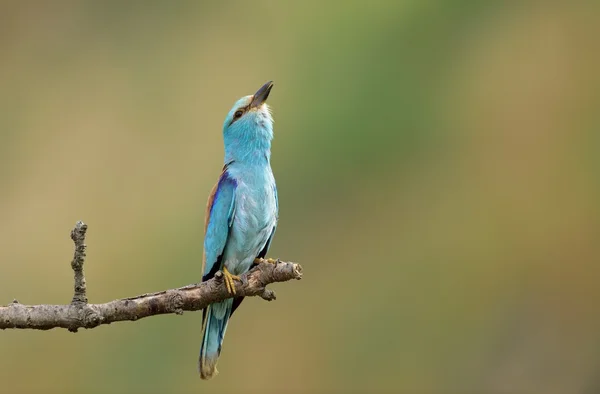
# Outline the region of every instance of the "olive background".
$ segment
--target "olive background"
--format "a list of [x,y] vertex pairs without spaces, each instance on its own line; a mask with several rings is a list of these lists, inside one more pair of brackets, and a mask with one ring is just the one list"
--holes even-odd
[[256,298],[246,300],[230,322],[216,379],[201,382],[197,372],[202,313],[160,316],[70,333],[65,330],[0,332],[0,391],[10,393],[584,393],[600,392],[600,287],[600,206],[600,7],[593,2],[379,1],[280,2],[258,1],[110,1],[2,2],[0,15],[0,304],[69,303],[73,287],[71,227],[80,219],[89,224],[86,270],[89,301],[96,303],[189,284],[200,280],[205,202],[223,164],[222,121],[237,98],[254,93],[268,79],[276,82],[269,100],[276,121],[271,161],[279,189],[280,221],[269,256],[303,264],[304,280],[273,285],[279,298],[270,304]]

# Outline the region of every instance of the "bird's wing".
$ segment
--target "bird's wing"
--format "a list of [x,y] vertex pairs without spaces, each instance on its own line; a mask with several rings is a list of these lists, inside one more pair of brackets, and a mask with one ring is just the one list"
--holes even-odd
[[276,207],[276,216],[278,219],[278,212],[279,208],[278,201],[278,196],[276,184],[273,185],[275,199]]
[[214,187],[209,197],[206,210],[204,249],[203,264],[203,276],[202,280],[205,281],[213,277],[216,272],[222,268],[222,256],[233,220],[235,213],[235,191],[237,183],[234,179],[230,177],[225,166],[217,184]]

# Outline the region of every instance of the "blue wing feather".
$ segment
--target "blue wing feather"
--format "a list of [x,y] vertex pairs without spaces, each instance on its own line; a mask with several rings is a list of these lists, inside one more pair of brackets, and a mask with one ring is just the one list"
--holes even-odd
[[222,264],[221,259],[235,214],[235,190],[237,186],[236,180],[230,177],[226,167],[221,175],[217,184],[213,189],[207,205],[207,217],[205,229],[203,281],[210,279],[218,270],[222,269]]
[[[206,210],[203,268],[203,281],[212,278],[217,271],[223,268],[222,256],[228,240],[230,230],[235,214],[235,195],[237,184],[236,180],[229,175],[225,166],[219,180],[210,194]],[[202,344],[200,349],[199,366],[201,377],[205,379],[209,378],[216,373],[216,363],[221,350],[221,346],[231,312],[233,300],[228,299],[221,302],[212,304],[203,310],[203,323]]]

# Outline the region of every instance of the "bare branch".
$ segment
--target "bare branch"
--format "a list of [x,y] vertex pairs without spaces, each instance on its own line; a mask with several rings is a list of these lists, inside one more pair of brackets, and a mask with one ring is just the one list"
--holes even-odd
[[[84,223],[78,221],[71,236],[75,244],[75,253],[72,265],[75,275],[75,294],[71,303],[66,305],[23,305],[16,301],[6,306],[0,306],[0,329],[33,329],[46,330],[54,328],[64,328],[74,332],[79,328],[91,328],[120,321],[134,321],[145,317],[170,313],[181,314],[185,311],[195,311],[203,309],[211,303],[218,302],[231,297],[226,288],[221,270],[211,280],[178,288],[121,299],[102,304],[87,304],[85,280],[83,273],[83,263],[85,256],[85,234],[87,227]],[[236,296],[258,296],[269,301],[275,299],[275,292],[265,288],[267,284],[302,278],[302,269],[299,264],[270,260],[263,260],[247,273],[241,276],[242,281],[235,281]]]

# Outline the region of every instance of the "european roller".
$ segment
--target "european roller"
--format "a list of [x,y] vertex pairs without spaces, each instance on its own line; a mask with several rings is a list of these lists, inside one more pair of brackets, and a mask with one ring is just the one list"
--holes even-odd
[[[273,86],[273,82],[267,82],[253,95],[243,97],[236,102],[225,118],[223,129],[225,153],[223,170],[209,197],[206,210],[203,268],[203,281],[211,279],[219,269],[224,273],[224,281],[230,294],[235,295],[234,279],[239,280],[239,276],[248,271],[256,259],[265,257],[275,233],[278,215],[278,205],[276,183],[270,166],[271,142],[273,138],[273,121],[269,108],[265,102]],[[199,358],[199,370],[201,378],[208,379],[217,373],[216,366],[229,320],[236,309],[241,303],[244,297],[234,297],[209,306],[203,311],[202,341]]]

